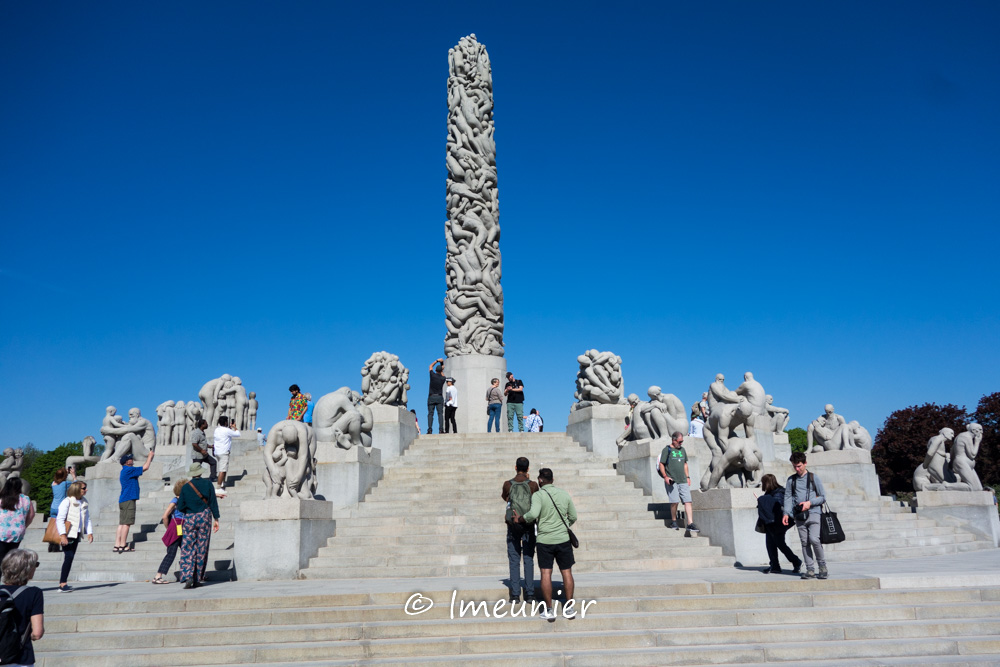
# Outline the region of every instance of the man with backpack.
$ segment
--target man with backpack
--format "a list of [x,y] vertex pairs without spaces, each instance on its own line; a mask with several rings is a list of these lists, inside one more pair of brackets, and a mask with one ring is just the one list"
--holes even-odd
[[516,460],[515,467],[516,476],[504,483],[501,496],[506,503],[505,521],[507,525],[507,535],[506,539],[511,587],[510,603],[520,600],[521,578],[521,559],[524,563],[524,602],[534,599],[534,572],[533,563],[535,548],[535,527],[533,523],[518,522],[517,517],[522,516],[530,510],[532,494],[538,491],[539,486],[528,477],[529,460],[523,456]]
[[[828,579],[828,573],[824,550],[820,538],[821,507],[825,502],[825,493],[821,480],[806,469],[807,458],[805,453],[796,452],[791,455],[790,460],[796,472],[787,479],[784,499],[782,523],[787,527],[793,519],[798,531],[806,570],[800,575],[802,579]],[[814,569],[814,556],[818,571],[818,575]]]

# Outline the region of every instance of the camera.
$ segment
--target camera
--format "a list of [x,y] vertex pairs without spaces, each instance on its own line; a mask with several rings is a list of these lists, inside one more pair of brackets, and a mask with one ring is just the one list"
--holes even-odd
[[795,518],[803,520],[807,518],[808,514],[808,510],[804,509],[804,503],[797,503],[794,508],[794,514]]

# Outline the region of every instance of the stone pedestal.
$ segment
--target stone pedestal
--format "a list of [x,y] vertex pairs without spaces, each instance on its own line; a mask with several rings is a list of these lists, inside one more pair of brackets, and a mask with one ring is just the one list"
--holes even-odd
[[[667,503],[668,500],[663,479],[658,475],[658,467],[660,456],[664,447],[670,444],[670,439],[662,438],[660,439],[643,439],[627,443],[620,451],[617,466],[617,472],[643,490],[645,495],[651,496],[654,503]],[[685,439],[685,450],[688,454],[688,465],[692,491],[697,490],[701,474],[700,462],[687,447],[687,439]]]
[[236,573],[240,581],[297,580],[299,571],[307,566],[309,561],[335,532],[336,523],[333,519],[333,503],[324,501],[281,498],[265,499],[240,503],[240,520],[236,523],[234,553]]
[[[87,469],[85,474],[78,479],[87,483],[87,498],[90,509],[91,518],[94,525],[99,525],[102,509],[109,506],[117,507],[121,491],[120,479],[121,465],[115,461],[106,461],[94,465]],[[163,487],[163,464],[154,460],[149,469],[139,478],[140,492],[140,498],[147,493],[159,490]]]
[[372,412],[374,422],[372,430],[372,446],[381,451],[381,461],[383,465],[390,465],[399,459],[417,436],[415,423],[412,415],[406,407],[378,404],[368,406]]
[[192,461],[191,452],[191,447],[188,445],[161,445],[156,447],[155,452],[155,463],[162,465],[165,471],[169,471],[177,469],[185,469],[189,467]]
[[991,491],[921,491],[916,493],[916,502],[917,514],[947,524],[958,524],[964,529],[974,533],[991,542],[995,548],[1000,546],[1000,520]]
[[783,432],[778,434],[773,434],[774,454],[774,460],[782,462],[788,462],[792,452],[787,432]]
[[616,439],[625,431],[625,420],[629,413],[629,405],[594,405],[570,411],[566,433],[589,451],[606,458],[617,459],[619,455]]
[[[241,438],[234,438],[231,443],[231,456],[242,454],[249,452],[256,451],[261,449],[256,438],[256,431],[244,431]],[[212,436],[208,433],[209,443],[209,451],[212,452]]]
[[[506,358],[490,355],[463,355],[449,358],[444,361],[444,374],[455,379],[455,385],[458,391],[458,408],[456,414],[456,422],[459,433],[487,433],[487,403],[485,399],[487,391],[490,387],[492,378],[499,378],[501,390],[506,382]],[[507,432],[506,407],[505,403],[501,415],[501,432]],[[427,433],[426,409],[415,408]]]
[[370,448],[354,447],[347,451],[329,443],[320,443],[317,450],[318,463],[316,473],[318,477],[316,495],[320,500],[329,501],[334,508],[353,507],[362,501],[367,492],[381,480],[384,470],[381,464],[381,453],[377,447]]
[[765,543],[765,535],[755,532],[755,527],[758,516],[756,495],[753,489],[714,489],[704,492],[692,491],[693,520],[701,530],[700,536],[708,537],[712,545],[721,547],[724,554],[735,557],[739,564],[746,566],[764,565],[769,563]]
[[857,490],[863,493],[866,499],[873,500],[880,498],[880,487],[875,467],[872,463],[870,452],[862,449],[853,448],[845,450],[834,450],[807,454],[807,468],[820,477],[825,486],[844,491]]
[[753,432],[757,447],[761,454],[761,462],[767,462],[774,461],[776,457],[775,448],[774,434],[769,428],[763,429],[754,427]]

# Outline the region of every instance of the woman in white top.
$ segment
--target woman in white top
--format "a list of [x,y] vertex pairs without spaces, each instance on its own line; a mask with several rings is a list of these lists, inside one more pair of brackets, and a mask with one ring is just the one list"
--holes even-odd
[[64,561],[62,567],[59,588],[59,592],[69,592],[74,589],[67,584],[69,574],[75,555],[77,547],[81,540],[83,535],[87,535],[89,543],[93,543],[93,528],[90,515],[88,501],[84,498],[87,488],[86,482],[77,481],[70,485],[67,491],[67,496],[60,504],[56,524],[64,554]]

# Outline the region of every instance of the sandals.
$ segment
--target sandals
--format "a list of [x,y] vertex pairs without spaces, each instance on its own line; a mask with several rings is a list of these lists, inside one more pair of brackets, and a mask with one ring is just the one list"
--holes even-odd
[[135,551],[134,546],[127,546],[129,545],[121,547],[114,547],[113,550],[114,553],[119,553],[133,552]]
[[114,547],[113,548],[113,553],[121,553],[124,551],[124,547],[120,547],[116,546]]
[[171,583],[170,581],[164,578],[158,574],[152,581],[153,584],[167,584]]

